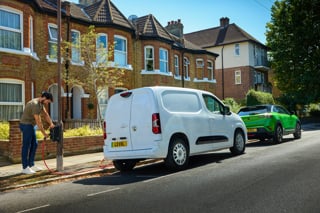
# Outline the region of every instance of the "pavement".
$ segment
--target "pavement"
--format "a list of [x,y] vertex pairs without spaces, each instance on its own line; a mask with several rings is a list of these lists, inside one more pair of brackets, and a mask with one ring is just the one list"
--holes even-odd
[[[62,171],[60,171],[61,175],[64,173],[69,175],[71,173],[76,171],[71,170],[75,170],[79,171],[79,166],[82,165],[83,167],[92,168],[93,172],[95,167],[97,170],[102,169],[107,165],[107,167],[112,167],[112,162],[104,160],[103,152],[96,153],[86,154],[63,157],[63,167],[64,167]],[[0,178],[4,178],[21,174],[22,170],[22,163],[16,164],[11,164],[7,162],[1,162],[8,165],[0,166]],[[35,161],[35,165],[42,168],[43,170],[47,170],[56,173],[57,166],[57,162],[56,158],[52,159],[44,159],[37,161]]]
[[[45,182],[56,181],[60,179],[72,178],[73,177],[87,175],[104,171],[104,172],[108,172],[115,171],[115,168],[113,166],[112,161],[104,159],[103,152],[98,152],[96,153],[86,154],[63,157],[63,167],[62,171],[56,171],[57,167],[57,159],[43,159],[35,162],[35,165],[43,168],[45,171],[35,173],[38,176],[44,176],[45,180],[37,180],[30,183],[25,184],[26,186],[30,185],[34,185]],[[7,181],[19,177],[22,179],[26,176],[34,176],[35,174],[30,175],[26,175],[21,173],[22,169],[21,163],[17,164],[13,164],[8,162],[3,159],[0,159],[0,181]],[[302,125],[302,131],[309,131],[320,130],[320,123],[306,123]],[[9,187],[7,186],[4,187],[0,185],[0,191],[4,191],[8,189],[22,187],[24,186],[18,185]],[[51,179],[46,177],[52,172],[53,177]],[[148,159],[146,162],[150,162]]]

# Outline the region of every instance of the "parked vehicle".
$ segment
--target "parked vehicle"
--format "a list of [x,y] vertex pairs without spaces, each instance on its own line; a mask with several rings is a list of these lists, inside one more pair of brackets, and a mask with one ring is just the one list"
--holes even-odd
[[249,139],[258,139],[262,141],[266,139],[272,139],[276,143],[282,143],[284,135],[293,134],[294,138],[297,139],[301,138],[301,123],[298,117],[294,113],[290,113],[287,109],[281,106],[277,105],[258,105],[256,106],[251,106],[245,107],[240,109],[238,113],[246,125]]
[[120,171],[132,170],[138,161],[145,159],[150,159],[157,158],[164,159],[166,165],[170,168],[177,170],[185,169],[188,164],[189,156],[209,151],[229,148],[232,153],[236,155],[244,153],[247,139],[246,127],[241,119],[237,114],[230,112],[229,107],[224,105],[218,98],[209,92],[192,89],[155,86],[157,87],[147,87],[135,89],[113,95],[110,99],[106,110],[104,128],[105,132],[104,137],[104,155],[106,159],[112,159],[115,167]]

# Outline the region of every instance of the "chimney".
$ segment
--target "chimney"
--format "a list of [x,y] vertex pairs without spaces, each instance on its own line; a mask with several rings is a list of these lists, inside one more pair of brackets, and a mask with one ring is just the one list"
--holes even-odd
[[183,24],[181,23],[181,19],[176,20],[178,21],[169,21],[167,26],[165,27],[166,29],[167,30],[172,34],[180,38],[183,38]]
[[229,24],[229,18],[227,17],[223,17],[221,18],[220,19],[220,27],[222,27],[223,28],[228,26]]
[[71,14],[71,5],[69,1],[65,1],[63,2],[62,3],[62,7],[66,12],[66,16],[70,16]]

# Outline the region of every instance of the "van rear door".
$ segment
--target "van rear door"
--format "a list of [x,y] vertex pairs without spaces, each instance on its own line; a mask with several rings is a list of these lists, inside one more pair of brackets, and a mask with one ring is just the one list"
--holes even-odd
[[105,118],[106,124],[107,141],[106,143],[108,151],[119,151],[142,150],[150,149],[158,145],[153,142],[160,140],[161,136],[160,134],[157,135],[152,132],[152,114],[157,112],[154,96],[152,90],[147,88],[143,88],[125,92],[120,94],[115,95],[110,99]]
[[135,90],[133,94],[133,99],[131,107],[131,113],[130,130],[131,134],[132,148],[135,150],[151,149],[153,147],[158,145],[154,143],[158,140],[160,140],[161,134],[154,134],[152,131],[152,115],[158,112],[156,105],[156,101],[152,90],[148,88],[143,88],[145,89]]
[[125,93],[117,94],[112,96],[108,104],[105,116],[107,138],[105,144],[108,151],[119,151],[132,150],[132,146],[130,138],[130,118],[132,99],[132,95],[130,91]]

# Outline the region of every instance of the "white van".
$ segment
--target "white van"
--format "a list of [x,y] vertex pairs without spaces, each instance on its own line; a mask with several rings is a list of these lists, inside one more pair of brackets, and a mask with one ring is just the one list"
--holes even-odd
[[104,155],[106,159],[113,160],[114,167],[121,171],[125,171],[132,170],[138,161],[145,159],[150,159],[157,158],[164,159],[166,165],[170,168],[177,170],[185,169],[188,164],[189,156],[205,152],[229,148],[232,153],[236,155],[244,153],[247,136],[246,128],[242,120],[237,114],[230,112],[229,107],[224,105],[218,98],[211,93],[199,90],[174,87],[168,87],[156,86],[135,89],[116,94],[111,97],[108,104],[105,115],[104,130]]

